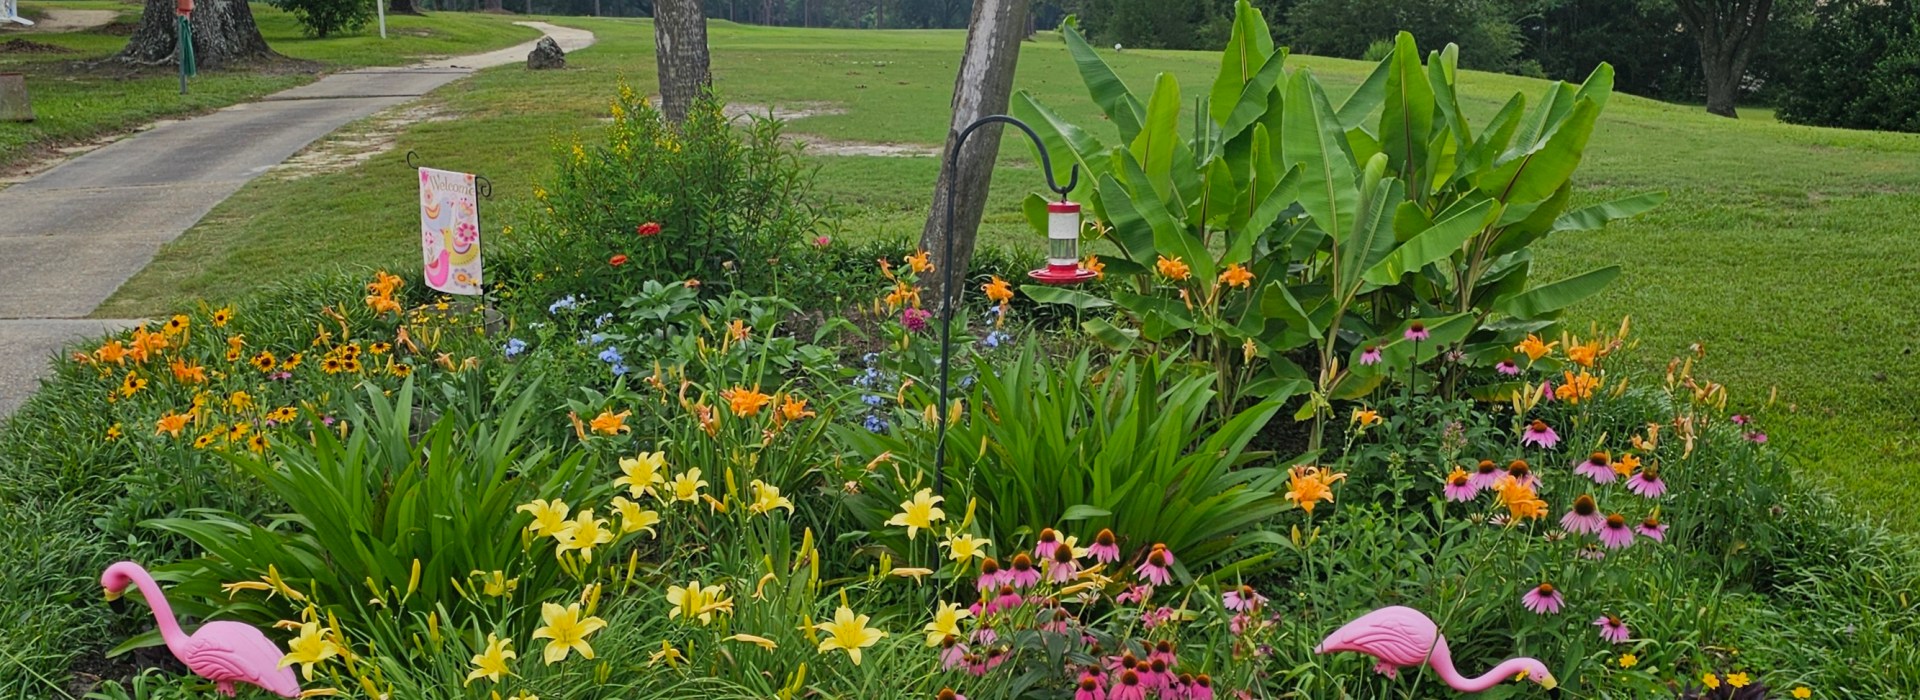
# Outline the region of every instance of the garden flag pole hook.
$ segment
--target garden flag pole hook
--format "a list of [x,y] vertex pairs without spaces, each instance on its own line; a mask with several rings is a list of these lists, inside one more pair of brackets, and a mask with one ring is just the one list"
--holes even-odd
[[1055,179],[1047,146],[1032,128],[1020,120],[1008,115],[989,115],[973,122],[961,130],[949,155],[945,221],[943,229],[943,251],[940,263],[941,291],[939,306],[941,324],[937,425],[933,465],[933,490],[936,495],[944,495],[944,446],[950,413],[949,390],[951,325],[955,295],[953,291],[954,277],[951,263],[953,252],[953,224],[955,216],[955,196],[960,173],[960,154],[968,138],[981,127],[995,123],[1011,124],[1021,130],[1033,143],[1038,151],[1048,188],[1060,196],[1060,202],[1065,203],[1068,195],[1078,184],[1078,163],[1071,164],[1069,182],[1062,188]]

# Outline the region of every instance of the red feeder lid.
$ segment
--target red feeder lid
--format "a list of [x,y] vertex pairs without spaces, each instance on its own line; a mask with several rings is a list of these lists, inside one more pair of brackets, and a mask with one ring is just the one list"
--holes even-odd
[[1048,202],[1048,211],[1051,213],[1079,213],[1081,210],[1081,206],[1078,202],[1064,201]]

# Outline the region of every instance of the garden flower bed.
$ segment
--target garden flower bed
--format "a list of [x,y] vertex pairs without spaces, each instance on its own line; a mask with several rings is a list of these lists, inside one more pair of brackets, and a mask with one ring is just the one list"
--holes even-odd
[[[803,202],[808,180],[770,122],[736,128],[713,102],[677,128],[622,89],[604,142],[562,145],[549,187],[488,262],[496,282],[480,307],[426,293],[417,274],[330,277],[180,314],[73,350],[44,390],[0,431],[1,633],[12,640],[0,686],[9,696],[200,697],[219,691],[219,669],[170,661],[208,620],[250,624],[277,646],[251,677],[271,688],[362,698],[1058,698],[1114,700],[1294,697],[1909,697],[1920,691],[1920,555],[1811,488],[1766,440],[1768,406],[1735,402],[1698,348],[1653,372],[1629,325],[1565,328],[1556,315],[1609,275],[1529,285],[1527,241],[1602,225],[1658,198],[1566,211],[1568,180],[1607,86],[1604,74],[1476,129],[1448,109],[1452,56],[1419,53],[1408,36],[1381,66],[1379,105],[1331,105],[1309,74],[1288,75],[1244,3],[1206,132],[1160,152],[1156,130],[1182,134],[1178,86],[1164,81],[1147,100],[1094,87],[1094,101],[1139,132],[1109,149],[1029,99],[1023,104],[1083,166],[1098,284],[1074,290],[1015,287],[1021,255],[984,250],[948,320],[928,284],[941,262],[922,250],[836,246]],[[951,402],[939,402],[940,324],[952,324]],[[142,600],[114,607],[100,601],[101,585]],[[1539,177],[1517,159],[1554,165]]]

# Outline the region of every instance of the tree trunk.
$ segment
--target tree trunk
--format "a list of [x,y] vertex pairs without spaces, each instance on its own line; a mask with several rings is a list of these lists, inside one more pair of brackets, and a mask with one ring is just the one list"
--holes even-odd
[[[978,0],[973,8],[965,51],[955,84],[949,133],[941,158],[943,167],[936,184],[930,210],[920,240],[920,247],[941,257],[946,249],[946,236],[952,235],[952,260],[946,261],[960,290],[965,288],[964,279],[974,248],[992,177],[994,161],[1000,149],[1001,125],[988,125],[969,137],[958,157],[958,176],[949,166],[961,130],[981,117],[1006,113],[1030,0]],[[949,184],[955,184],[953,231],[945,231]],[[945,300],[948,295],[936,285],[943,272],[936,276],[934,299]]]
[[[259,32],[246,0],[208,0],[197,5],[192,17],[192,39],[197,66],[217,69],[230,62],[276,56]],[[174,0],[146,0],[142,20],[117,58],[132,62],[157,65],[177,64],[177,19]]]
[[672,122],[683,122],[692,104],[711,84],[706,24],[701,0],[656,0],[654,21],[657,69],[663,114]]
[[1676,0],[1675,5],[1680,12],[1685,29],[1692,34],[1700,49],[1701,63],[1706,82],[1707,112],[1736,119],[1736,103],[1745,69],[1754,51],[1764,39],[1774,0]]
[[500,13],[504,11],[504,0],[484,0],[483,7],[484,11]]
[[417,7],[414,0],[388,0],[386,12],[391,15],[395,14],[418,15],[422,14],[421,10]]

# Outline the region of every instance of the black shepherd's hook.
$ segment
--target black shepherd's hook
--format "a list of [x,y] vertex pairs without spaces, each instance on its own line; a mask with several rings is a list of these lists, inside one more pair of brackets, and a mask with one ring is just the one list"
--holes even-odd
[[[489,178],[475,174],[476,194],[481,198],[490,200],[493,188]],[[405,159],[406,165],[411,169],[416,169],[423,167],[422,163],[416,162],[420,157],[416,150],[408,150]]]
[[996,123],[1010,124],[1025,133],[1033,142],[1039,153],[1048,188],[1059,196],[1062,203],[1078,184],[1078,163],[1071,164],[1069,182],[1062,188],[1055,180],[1047,147],[1034,130],[1019,119],[1006,115],[989,115],[973,122],[961,130],[949,156],[945,226],[943,230],[944,248],[940,268],[942,278],[940,303],[941,337],[938,418],[933,471],[933,490],[936,495],[942,495],[944,483],[944,445],[949,419],[949,378],[951,323],[953,315],[953,271],[951,263],[953,251],[953,224],[955,216],[955,191],[960,180],[960,157],[964,144],[973,132],[986,125]]

